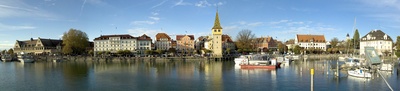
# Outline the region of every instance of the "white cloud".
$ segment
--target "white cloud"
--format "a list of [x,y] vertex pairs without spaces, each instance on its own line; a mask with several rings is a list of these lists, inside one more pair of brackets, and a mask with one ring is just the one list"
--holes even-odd
[[213,4],[215,6],[221,6],[225,4],[226,3],[220,2]]
[[253,27],[260,26],[264,23],[262,22],[253,22],[249,23],[244,21],[243,21],[236,22],[242,26],[247,27]]
[[131,23],[131,24],[136,25],[140,25],[147,24],[151,25],[157,23],[153,21],[134,21],[132,22]]
[[160,14],[156,12],[155,12],[150,13],[154,16],[156,16]]
[[157,33],[161,33],[165,31],[163,31],[154,29],[140,28],[135,28],[131,29],[128,29],[127,32],[131,35],[137,37],[142,35],[145,34],[152,38],[154,41],[155,36]]
[[94,5],[107,5],[107,3],[105,1],[101,0],[87,0],[87,3]]
[[151,7],[152,9],[158,7],[162,5],[169,0],[165,0],[163,1],[158,4]]
[[12,41],[14,42],[8,41],[0,41],[0,51],[6,50],[10,50],[9,49],[14,47],[14,43],[16,42]]
[[263,22],[256,22],[247,24],[249,26],[259,26],[263,24]]
[[157,21],[161,19],[158,17],[150,16],[152,17],[148,17],[151,19],[155,21]]
[[7,44],[1,43],[0,44],[0,51],[5,50],[9,50],[7,49],[13,48],[14,44],[12,43]]
[[24,30],[35,29],[37,28],[33,26],[23,25],[18,26],[12,25],[8,25],[0,23],[0,31],[4,31],[17,30]]
[[1,13],[0,14],[0,18],[11,17],[33,17],[50,18],[56,18],[56,16],[37,7],[35,7],[24,2],[20,0],[2,0],[0,3],[0,9]]
[[279,20],[281,21],[277,21],[269,22],[269,24],[274,25],[288,22],[290,20]]
[[211,6],[210,2],[209,4],[207,0],[202,0],[204,1],[200,1],[196,3],[195,2],[195,6],[200,7],[204,7]]
[[177,2],[171,7],[180,6],[192,5],[192,4],[188,2],[184,2],[184,0],[179,0],[179,2]]
[[279,31],[275,31],[279,34],[317,34],[332,33],[336,31],[338,29],[330,27],[326,25],[324,25],[320,23],[316,24],[310,21],[305,22],[301,21],[282,20],[281,20],[280,21],[274,22],[270,22],[271,25],[269,26],[272,28],[274,28],[274,30],[278,30]]

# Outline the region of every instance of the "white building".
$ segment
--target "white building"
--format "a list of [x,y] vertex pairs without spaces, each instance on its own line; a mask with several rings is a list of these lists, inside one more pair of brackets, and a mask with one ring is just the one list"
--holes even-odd
[[137,42],[137,47],[138,51],[140,54],[144,54],[145,50],[151,50],[152,46],[151,48],[152,43],[152,39],[148,36],[145,34],[143,34],[143,35],[137,38],[138,44]]
[[302,34],[297,34],[295,40],[295,44],[298,45],[303,48],[306,49],[312,48],[317,49],[321,49],[325,51],[326,51],[326,45],[327,45],[324,35],[318,35]]
[[116,53],[119,50],[129,50],[134,53],[137,47],[136,42],[137,44],[137,38],[134,37],[130,35],[126,34],[123,35],[101,35],[101,36],[94,39],[94,49],[95,55],[98,52],[103,52],[108,51],[112,53]]
[[171,49],[171,38],[165,33],[158,33],[156,36],[155,46],[157,50],[165,50],[165,51],[169,49],[170,47]]
[[374,47],[376,51],[377,53],[378,51],[378,55],[383,55],[385,51],[386,52],[390,54],[391,52],[392,54],[392,46],[393,42],[390,36],[386,34],[380,30],[373,30],[371,31],[360,39],[360,55],[365,55],[365,47]]

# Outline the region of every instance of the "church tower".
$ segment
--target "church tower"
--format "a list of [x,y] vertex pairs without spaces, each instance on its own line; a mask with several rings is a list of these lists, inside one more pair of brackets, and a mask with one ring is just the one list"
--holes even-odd
[[218,13],[218,11],[217,9],[215,20],[214,25],[212,29],[212,50],[215,57],[222,57],[222,51],[223,53],[222,46],[222,32],[223,30],[220,24]]

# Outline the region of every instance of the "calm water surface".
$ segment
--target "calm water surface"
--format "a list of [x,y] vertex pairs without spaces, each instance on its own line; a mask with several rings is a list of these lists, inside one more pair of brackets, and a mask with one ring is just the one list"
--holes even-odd
[[[305,62],[296,62],[276,70],[246,69],[240,69],[232,62],[224,62],[194,61],[186,62],[182,61],[176,62],[155,62],[139,61],[141,62],[119,63],[79,63],[73,62],[51,63],[32,63],[4,62],[0,63],[0,91],[41,91],[45,90],[68,91],[84,91],[88,90],[95,91],[117,91],[121,90],[140,91],[158,91],[162,90],[179,91],[219,91],[223,90],[228,91],[239,91],[243,90],[248,91],[292,91],[294,90],[307,91],[311,90],[310,68],[315,67],[314,84],[314,91],[385,91],[389,90],[382,79],[377,77],[370,79],[365,79],[352,77],[348,77],[343,71],[339,78],[332,75],[333,72],[327,70],[328,65],[325,61]],[[392,72],[383,72],[384,76],[389,82],[395,91],[400,91],[400,75],[399,77],[396,69]]]

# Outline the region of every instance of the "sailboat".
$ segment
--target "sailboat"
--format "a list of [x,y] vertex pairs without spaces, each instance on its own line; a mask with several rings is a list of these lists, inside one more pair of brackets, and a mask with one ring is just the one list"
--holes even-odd
[[363,78],[368,78],[372,77],[372,74],[369,72],[367,72],[368,70],[364,68],[359,68],[352,70],[348,70],[348,75],[351,76]]

